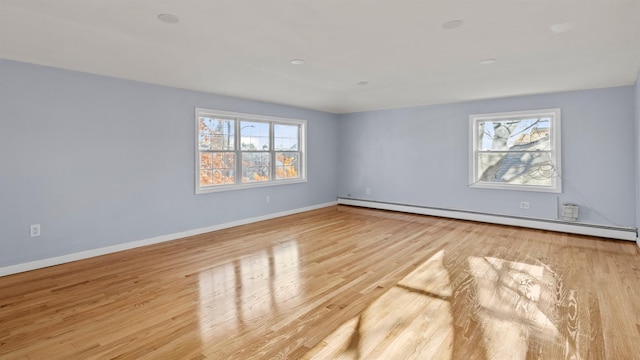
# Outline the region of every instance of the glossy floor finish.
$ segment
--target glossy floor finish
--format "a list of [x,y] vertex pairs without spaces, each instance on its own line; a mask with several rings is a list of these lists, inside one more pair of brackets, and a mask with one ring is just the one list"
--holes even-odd
[[25,273],[0,278],[0,359],[297,359],[640,359],[640,255],[635,243],[398,213],[336,206]]

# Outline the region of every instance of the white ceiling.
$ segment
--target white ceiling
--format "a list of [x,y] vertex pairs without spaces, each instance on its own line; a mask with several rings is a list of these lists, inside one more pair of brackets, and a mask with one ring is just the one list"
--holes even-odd
[[[339,113],[561,91],[634,84],[640,66],[640,0],[485,0],[463,1],[440,0],[17,0],[0,0],[0,58],[15,60],[164,85]],[[181,21],[176,24],[161,23],[156,16],[164,13],[175,14]],[[462,27],[445,31],[441,24],[451,20],[464,20]],[[550,26],[569,23],[571,31],[554,33]],[[491,58],[498,59],[493,65],[482,65],[479,61]],[[304,65],[291,65],[291,59],[305,59]],[[370,85],[357,85],[366,80]]]

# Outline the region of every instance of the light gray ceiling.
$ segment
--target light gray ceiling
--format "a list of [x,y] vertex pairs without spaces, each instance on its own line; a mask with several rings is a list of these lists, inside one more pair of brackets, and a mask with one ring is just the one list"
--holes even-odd
[[[633,84],[640,66],[640,0],[530,0],[484,0],[466,1],[432,0],[412,1],[396,0],[0,0],[0,58],[15,60],[164,85],[339,113],[520,95]],[[174,14],[181,20],[176,25],[158,21],[158,14]],[[450,20],[463,20],[463,26],[446,31],[441,25]],[[305,59],[304,65],[291,65],[291,59]],[[484,59],[498,59],[494,64],[482,65]],[[357,85],[365,80],[369,85]]]

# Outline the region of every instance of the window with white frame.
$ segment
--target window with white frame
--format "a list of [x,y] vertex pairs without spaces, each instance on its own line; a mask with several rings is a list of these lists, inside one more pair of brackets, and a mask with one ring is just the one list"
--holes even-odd
[[561,112],[559,108],[540,110],[470,115],[470,187],[477,188],[502,189],[561,193],[560,142],[560,130]]
[[196,108],[195,112],[196,128],[196,193],[202,193],[251,187],[296,183],[306,181],[306,159],[305,147],[306,121]]

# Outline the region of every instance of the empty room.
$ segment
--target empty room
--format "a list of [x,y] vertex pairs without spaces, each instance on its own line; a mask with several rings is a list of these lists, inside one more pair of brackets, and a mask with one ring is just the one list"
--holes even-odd
[[636,0],[581,1],[239,0],[81,0],[0,0],[0,359],[354,359],[533,360],[640,359],[640,51],[640,2]]

